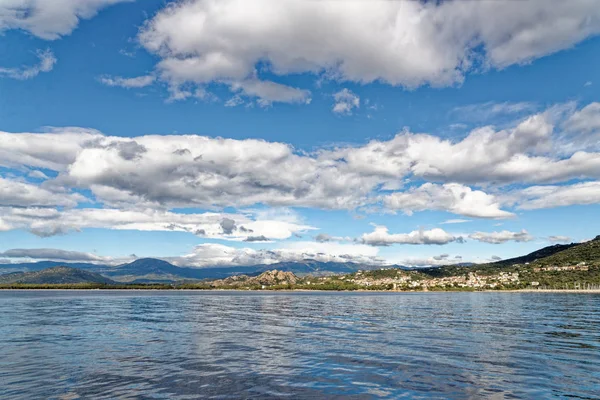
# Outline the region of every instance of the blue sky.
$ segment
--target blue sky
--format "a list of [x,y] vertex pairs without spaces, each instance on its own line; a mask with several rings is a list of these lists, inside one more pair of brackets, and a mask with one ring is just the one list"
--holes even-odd
[[[496,2],[348,2],[196,1],[182,2],[98,0],[67,0],[61,8],[46,1],[16,1],[0,6],[0,198],[0,258],[15,261],[39,258],[117,263],[141,256],[163,257],[182,266],[236,265],[313,258],[338,261],[435,265],[460,261],[480,262],[523,254],[550,244],[586,240],[600,234],[600,98],[600,12],[587,1],[575,1],[568,7],[535,0],[500,5]],[[502,12],[510,22],[496,18]]]

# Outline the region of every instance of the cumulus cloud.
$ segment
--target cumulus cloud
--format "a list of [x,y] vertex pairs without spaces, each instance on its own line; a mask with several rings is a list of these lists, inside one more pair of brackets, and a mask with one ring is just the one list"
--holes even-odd
[[[52,177],[42,183],[20,182],[62,196],[72,190],[89,191],[91,199],[107,208],[168,209],[184,207],[219,208],[229,207],[242,208],[260,204],[271,207],[308,207],[352,210],[373,208],[412,213],[427,210],[437,210],[475,218],[508,218],[515,215],[505,207],[527,209],[598,203],[598,181],[577,182],[564,185],[544,185],[548,183],[587,179],[600,179],[600,153],[581,151],[566,155],[555,153],[555,126],[562,126],[546,111],[525,119],[514,126],[501,130],[490,127],[477,128],[460,140],[442,139],[430,134],[402,131],[389,140],[374,140],[362,145],[325,148],[310,152],[299,152],[289,144],[254,139],[238,140],[192,135],[149,135],[132,138],[106,136],[92,129],[74,128],[54,128],[45,133],[16,133],[0,132],[0,167],[27,170],[35,168],[52,171]],[[519,189],[508,191],[504,188],[510,184],[520,184]],[[577,109],[571,109],[563,118],[569,118]]]
[[7,179],[0,177],[0,206],[31,207],[61,206],[70,207],[76,206],[78,202],[84,200],[84,196],[68,193],[52,192],[36,185],[18,181]]
[[439,228],[428,230],[413,231],[409,233],[397,234],[390,234],[387,227],[383,226],[375,226],[374,232],[366,233],[361,236],[362,243],[374,246],[387,246],[395,244],[429,245],[441,245],[456,241],[461,242],[463,237],[459,237],[446,232]]
[[432,181],[440,181],[466,184],[489,183],[504,184],[515,182],[541,182],[556,181],[585,176],[594,177],[599,176],[600,154],[594,153],[577,152],[566,158],[551,156],[554,126],[549,114],[540,113],[527,118],[513,127],[501,130],[497,130],[490,126],[474,129],[461,141],[453,141],[426,134],[416,134],[406,131],[387,141],[374,140],[363,146],[352,148],[341,148],[326,154],[333,160],[345,160],[347,169],[389,177],[411,176]]
[[127,89],[134,88],[142,88],[150,85],[154,83],[155,77],[151,75],[145,75],[131,78],[126,78],[115,76],[116,77],[107,76],[103,76],[99,78],[100,82],[108,86],[127,88]]
[[364,83],[379,81],[413,88],[425,84],[440,86],[461,83],[468,72],[488,68],[501,68],[530,61],[569,47],[600,32],[600,12],[593,1],[575,0],[566,3],[559,0],[532,0],[524,2],[416,2],[365,1],[353,2],[309,1],[297,0],[274,2],[268,0],[248,1],[236,0],[214,1],[189,0],[170,3],[145,24],[138,36],[143,47],[162,58],[156,67],[163,79],[170,82],[190,82],[197,83],[243,81],[254,77],[258,69],[278,75],[309,73],[331,79]]
[[360,107],[360,100],[359,96],[355,94],[346,87],[333,95],[335,102],[332,111],[337,114],[351,115],[354,109]]
[[26,66],[19,68],[12,68],[0,67],[0,77],[6,77],[19,80],[25,80],[33,78],[43,72],[50,72],[54,67],[57,61],[57,60],[52,51],[48,49],[44,51],[38,50],[36,54],[39,60],[38,64],[31,66]]
[[77,26],[81,19],[91,19],[100,9],[109,5],[132,0],[64,0],[58,1],[36,0],[5,0],[0,3],[0,32],[11,29],[18,29],[26,31],[37,37],[48,40],[53,40],[71,33]]
[[525,229],[520,232],[513,232],[505,230],[503,231],[486,233],[488,232],[476,232],[469,235],[471,239],[491,244],[501,244],[505,243],[509,241],[522,242],[526,242],[531,241],[534,239]]
[[[513,213],[507,211],[501,210],[499,201],[492,195],[487,194],[483,191],[473,190],[466,186],[459,184],[451,184],[439,185],[430,183],[426,183],[417,188],[413,188],[407,191],[395,193],[384,197],[384,203],[387,208],[394,210],[401,210],[410,216],[414,211],[435,210],[447,211],[452,213],[471,217],[490,218],[505,218],[514,217]],[[449,223],[466,222],[466,220],[453,220]]]

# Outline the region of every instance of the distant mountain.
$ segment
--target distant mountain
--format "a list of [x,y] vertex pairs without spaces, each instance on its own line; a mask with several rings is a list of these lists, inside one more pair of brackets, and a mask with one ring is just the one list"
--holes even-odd
[[351,263],[330,263],[308,260],[301,262],[285,262],[273,264],[263,264],[251,266],[225,267],[210,267],[200,268],[178,267],[163,260],[151,258],[143,258],[130,263],[110,268],[104,268],[97,270],[112,279],[123,282],[155,282],[184,280],[221,279],[236,275],[256,276],[266,271],[275,269],[286,272],[291,272],[298,275],[322,275],[355,272],[361,269],[373,269],[377,267]]
[[89,283],[95,283],[110,284],[114,282],[104,276],[79,269],[60,266],[37,271],[29,272],[17,272],[0,275],[0,284],[9,284],[13,283],[30,284],[66,284]]
[[[297,275],[326,275],[352,273],[361,270],[369,270],[382,268],[379,266],[351,263],[321,262],[313,260],[307,260],[299,262],[284,262],[272,264],[261,264],[249,266],[234,266],[194,268],[190,267],[179,267],[161,259],[149,258],[141,258],[130,263],[114,266],[86,263],[70,263],[51,261],[43,261],[31,263],[0,264],[0,274],[15,271],[37,271],[57,266],[64,266],[81,269],[103,275],[119,282],[138,283],[156,282],[160,283],[187,280],[222,279],[236,275],[256,276],[266,271],[275,269],[286,272],[291,272]],[[386,268],[395,268],[408,269],[402,266],[386,266]]]
[[37,271],[58,266],[66,266],[74,268],[86,270],[97,271],[104,268],[110,268],[105,265],[94,264],[90,263],[73,263],[54,261],[39,261],[37,262],[4,264],[0,264],[0,273],[4,272],[19,271],[27,272],[28,271]]

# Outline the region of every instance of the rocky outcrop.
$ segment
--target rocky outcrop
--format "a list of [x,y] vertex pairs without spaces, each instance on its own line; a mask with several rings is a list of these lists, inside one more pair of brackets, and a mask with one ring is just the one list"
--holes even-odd
[[290,284],[295,284],[297,281],[297,277],[291,272],[287,272],[276,270],[271,270],[263,273],[257,277],[251,279],[262,285]]
[[288,272],[276,270],[264,271],[260,276],[250,277],[246,275],[238,275],[210,282],[211,287],[222,287],[226,286],[233,287],[266,286],[293,284],[297,283],[298,279],[296,275],[291,272]]

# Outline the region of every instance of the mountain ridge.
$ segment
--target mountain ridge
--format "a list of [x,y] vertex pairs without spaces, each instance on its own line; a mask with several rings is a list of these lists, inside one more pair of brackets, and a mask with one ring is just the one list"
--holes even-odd
[[98,274],[115,282],[128,283],[158,283],[223,279],[236,275],[257,276],[269,270],[278,270],[284,272],[290,272],[298,276],[311,275],[319,276],[352,273],[361,270],[394,269],[421,271],[432,276],[438,276],[458,273],[474,268],[491,271],[511,268],[515,265],[533,263],[541,265],[563,264],[585,262],[600,262],[600,235],[590,241],[581,243],[559,244],[545,247],[525,255],[491,263],[467,265],[463,263],[438,267],[417,268],[409,268],[399,265],[390,265],[386,266],[351,263],[321,262],[310,259],[294,262],[285,262],[244,266],[221,267],[217,266],[200,268],[177,266],[165,260],[154,258],[141,258],[131,262],[115,266],[86,263],[70,263],[51,261],[42,261],[34,263],[6,264],[0,265],[0,273],[14,273],[18,271],[33,272],[60,266],[79,269],[86,272]]

